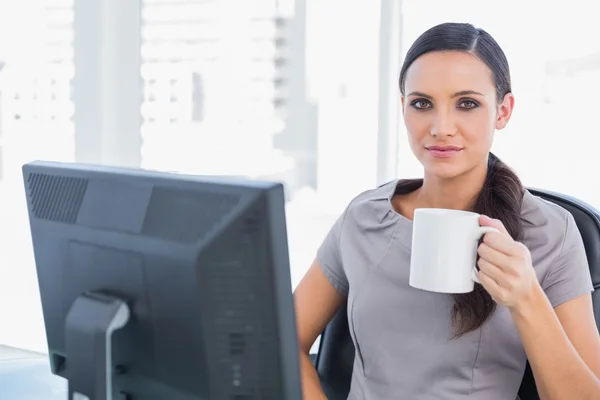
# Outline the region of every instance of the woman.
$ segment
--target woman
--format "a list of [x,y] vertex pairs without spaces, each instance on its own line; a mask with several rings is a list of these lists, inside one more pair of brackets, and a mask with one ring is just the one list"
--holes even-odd
[[[447,23],[432,28],[419,37],[408,52],[400,76],[402,108],[411,148],[424,167],[424,180],[396,181],[356,196],[332,228],[317,253],[316,259],[294,293],[295,298],[305,400],[325,399],[315,370],[308,359],[309,349],[339,307],[347,301],[349,325],[356,352],[349,399],[456,399],[515,400],[528,358],[542,399],[600,399],[600,341],[590,301],[593,289],[582,240],[570,213],[525,191],[517,176],[490,151],[495,131],[506,127],[514,107],[508,63],[502,50],[489,34],[468,24]],[[478,249],[480,285],[470,294],[450,295],[417,290],[408,285],[408,277],[413,211],[425,207],[471,210],[481,214],[480,224],[498,228],[501,233],[487,233]]]

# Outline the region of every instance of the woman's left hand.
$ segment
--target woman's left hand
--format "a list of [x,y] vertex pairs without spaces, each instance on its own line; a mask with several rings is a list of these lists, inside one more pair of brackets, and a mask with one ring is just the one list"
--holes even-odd
[[479,258],[478,265],[480,269],[478,276],[481,283],[486,290],[495,301],[510,308],[514,308],[531,297],[533,290],[538,283],[532,264],[531,255],[527,247],[523,244],[514,240],[507,231],[501,221],[481,215],[479,219],[480,225],[497,228],[501,233],[493,232],[486,233],[478,249]]

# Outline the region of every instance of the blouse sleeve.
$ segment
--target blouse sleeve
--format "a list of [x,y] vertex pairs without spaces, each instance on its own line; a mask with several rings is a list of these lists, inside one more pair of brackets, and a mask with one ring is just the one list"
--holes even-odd
[[336,221],[331,228],[317,251],[317,260],[324,274],[335,289],[344,296],[348,296],[349,286],[348,281],[344,269],[343,260],[340,251],[340,242],[343,230],[344,223],[347,215],[347,209]]
[[553,307],[557,306],[580,296],[594,291],[585,249],[581,235],[577,227],[573,215],[568,215],[563,245],[560,254],[546,277],[542,282],[542,286]]

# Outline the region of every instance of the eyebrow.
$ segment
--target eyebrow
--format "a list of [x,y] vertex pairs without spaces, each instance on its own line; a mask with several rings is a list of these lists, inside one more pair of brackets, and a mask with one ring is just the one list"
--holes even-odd
[[[457,97],[469,95],[475,95],[484,96],[483,94],[476,91],[470,90],[463,90],[465,91],[460,91],[453,94],[452,97]],[[407,97],[410,96],[417,96],[422,97],[433,100],[432,96],[426,94],[421,92],[415,91],[410,93]]]

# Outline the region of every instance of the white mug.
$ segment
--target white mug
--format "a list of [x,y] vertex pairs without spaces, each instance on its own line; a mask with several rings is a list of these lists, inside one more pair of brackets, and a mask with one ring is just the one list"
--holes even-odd
[[422,208],[415,210],[412,237],[412,245],[409,283],[413,288],[442,293],[467,293],[473,291],[475,282],[479,283],[476,270],[477,250],[479,241],[484,234],[490,232],[499,232],[493,227],[481,227],[478,222],[479,214],[465,211],[446,209]]

